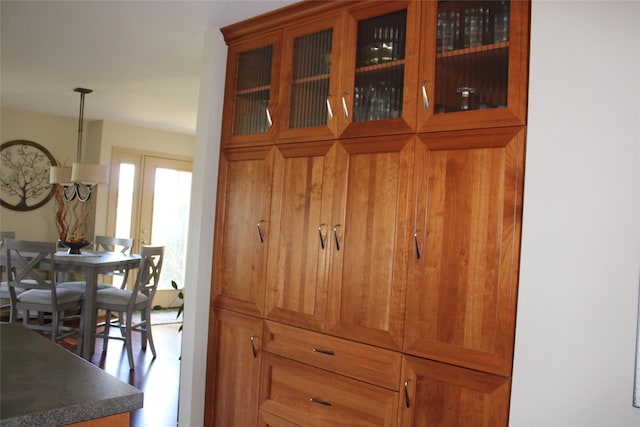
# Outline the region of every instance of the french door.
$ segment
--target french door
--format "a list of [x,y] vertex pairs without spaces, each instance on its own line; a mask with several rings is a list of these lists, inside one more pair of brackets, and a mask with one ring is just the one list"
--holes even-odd
[[[115,148],[112,155],[107,233],[119,237],[134,237],[134,252],[138,252],[142,245],[166,245],[166,251],[159,285],[154,304],[166,307],[180,305],[176,292],[171,286],[171,282],[175,281],[180,289],[184,286],[186,243],[190,202],[192,161],[184,158],[172,158],[162,155]],[[128,285],[132,287],[135,274],[131,274]]]

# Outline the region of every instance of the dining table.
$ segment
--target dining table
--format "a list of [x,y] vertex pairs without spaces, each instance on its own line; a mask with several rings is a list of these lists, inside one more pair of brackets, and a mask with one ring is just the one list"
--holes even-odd
[[71,272],[81,273],[86,284],[82,310],[83,314],[81,318],[83,335],[82,346],[79,352],[80,356],[88,360],[92,358],[95,342],[95,335],[97,315],[96,302],[98,279],[99,275],[121,270],[135,269],[139,267],[141,259],[140,254],[124,254],[117,252],[82,250],[80,254],[70,254],[65,248],[55,252],[54,261],[56,273]]

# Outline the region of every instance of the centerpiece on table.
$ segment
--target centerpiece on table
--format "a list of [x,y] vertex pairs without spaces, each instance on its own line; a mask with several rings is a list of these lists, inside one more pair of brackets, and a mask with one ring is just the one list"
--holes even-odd
[[76,200],[65,202],[62,192],[62,187],[58,186],[55,191],[54,197],[55,201],[55,220],[59,238],[58,243],[62,246],[68,249],[68,254],[81,254],[80,250],[93,244],[86,237],[87,224],[91,210],[91,203],[80,202]]

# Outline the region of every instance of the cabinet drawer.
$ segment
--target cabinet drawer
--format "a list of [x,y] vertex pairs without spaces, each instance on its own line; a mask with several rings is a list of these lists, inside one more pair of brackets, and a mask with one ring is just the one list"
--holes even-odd
[[397,415],[398,392],[375,386],[264,352],[263,357],[263,374],[260,412],[272,414],[291,423],[307,426],[377,426],[395,426]]
[[401,362],[401,354],[393,351],[330,336],[270,321],[265,321],[264,350],[343,375],[393,390],[399,390]]

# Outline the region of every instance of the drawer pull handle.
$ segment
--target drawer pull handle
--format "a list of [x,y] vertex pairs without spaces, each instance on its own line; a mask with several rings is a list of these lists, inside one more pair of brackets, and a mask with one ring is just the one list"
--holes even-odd
[[422,85],[422,89],[423,105],[425,110],[428,110],[430,106],[430,105],[426,88],[426,86],[428,82],[429,81],[425,80]]
[[333,227],[334,240],[335,242],[336,250],[339,251],[340,249],[340,244],[337,232],[337,228],[340,227],[340,224],[338,224]]
[[327,111],[329,120],[333,120],[334,116],[331,105],[330,100],[330,99],[332,96],[333,95],[329,95],[326,100]]
[[418,239],[418,234],[421,230],[417,229],[419,230],[415,230],[414,235],[414,239],[415,249],[416,259],[418,259],[418,261],[421,257],[421,253],[419,244]]
[[324,224],[320,224],[318,228],[319,238],[322,251],[323,250],[325,249],[325,242],[323,234],[323,227],[325,227],[327,225],[323,223]]
[[404,384],[404,390],[405,404],[407,408],[410,408],[411,404],[411,403],[408,390],[408,381],[405,381]]
[[320,399],[313,397],[309,397],[309,401],[315,403],[327,406],[332,406],[332,402]]
[[252,352],[253,358],[257,358],[257,353],[254,342],[255,336],[251,336],[250,339],[251,348]]
[[322,353],[322,354],[331,355],[331,356],[335,355],[334,351],[332,350],[327,350],[323,349],[313,348],[313,352]]
[[264,243],[264,234],[261,227],[261,224],[265,222],[265,220],[261,220],[257,223],[257,227],[259,236],[260,243]]

